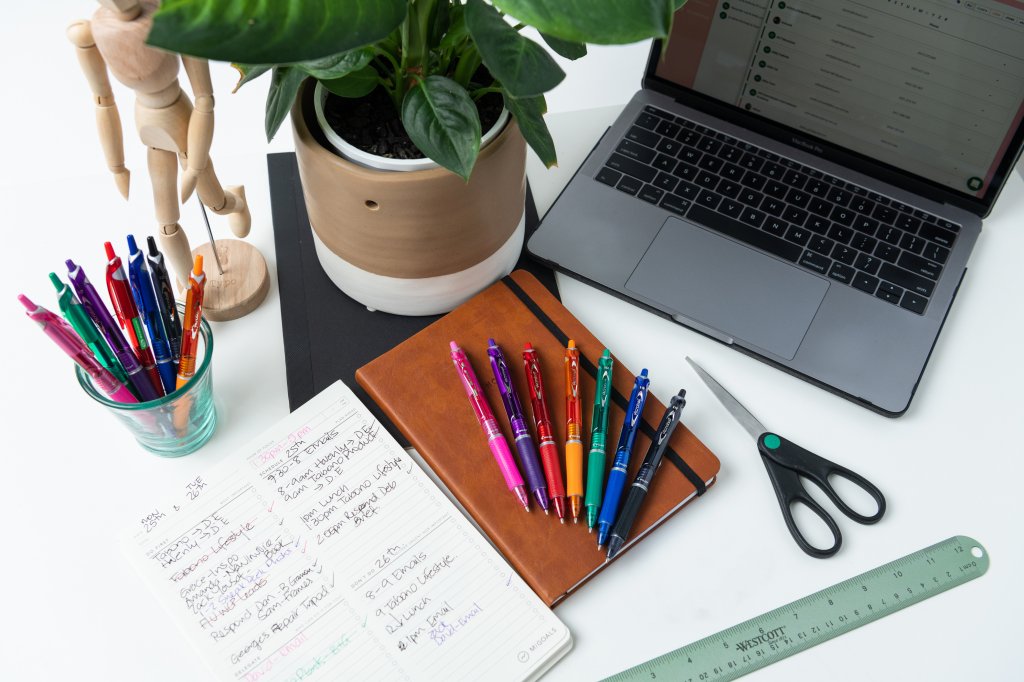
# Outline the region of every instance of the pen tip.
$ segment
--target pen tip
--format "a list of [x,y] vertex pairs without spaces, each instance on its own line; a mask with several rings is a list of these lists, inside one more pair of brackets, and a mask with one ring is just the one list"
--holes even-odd
[[454,341],[450,341],[450,350],[454,352],[458,351],[460,349],[459,348],[458,344]]
[[149,255],[153,257],[158,257],[159,253],[154,236],[148,236],[146,238]]
[[573,523],[574,525],[578,525],[578,517],[574,517],[573,519]]
[[592,534],[593,532],[593,528],[591,527],[589,528],[588,529],[588,534]]
[[69,271],[74,271],[76,268],[76,266],[72,259],[67,259],[65,262],[66,266]]
[[197,276],[201,275],[203,272],[203,257],[201,254],[197,254],[194,261],[193,274]]
[[488,341],[488,346],[491,347],[496,347],[497,344],[493,338],[489,338]]
[[568,348],[571,349],[575,349],[576,345],[574,340],[569,338],[568,343]]
[[529,506],[528,505],[524,505],[524,510],[529,513],[531,510]]
[[108,242],[104,242],[104,249],[108,260],[113,260],[116,256],[111,242],[107,241]]
[[133,254],[139,250],[136,241],[133,234],[127,235],[127,240],[129,251],[129,253]]
[[533,350],[533,348],[532,343],[528,342],[527,341],[524,345],[524,350]]
[[603,546],[604,545],[598,544],[597,548],[599,552],[603,550]]
[[22,294],[18,294],[17,298],[28,311],[34,311],[37,307],[28,297]]
[[602,354],[602,358],[609,358],[611,357],[610,350],[606,348],[605,348]]
[[543,509],[545,515],[549,515],[549,509]]
[[563,526],[566,523],[564,518],[561,518],[560,521],[560,522]]
[[48,276],[51,282],[57,291],[61,291],[65,285],[54,272],[50,272]]
[[648,370],[647,368],[643,368],[641,372],[640,376],[645,377],[649,376],[648,375]]

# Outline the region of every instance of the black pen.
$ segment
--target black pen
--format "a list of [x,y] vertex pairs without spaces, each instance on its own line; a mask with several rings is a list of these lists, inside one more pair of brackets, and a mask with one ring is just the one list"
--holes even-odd
[[685,404],[685,390],[681,388],[677,395],[672,398],[669,406],[661,419],[656,438],[652,441],[634,482],[628,492],[618,517],[613,527],[608,543],[606,561],[610,561],[620,550],[628,537],[636,516],[648,491],[655,474],[659,468],[671,436],[680,419],[681,413]]

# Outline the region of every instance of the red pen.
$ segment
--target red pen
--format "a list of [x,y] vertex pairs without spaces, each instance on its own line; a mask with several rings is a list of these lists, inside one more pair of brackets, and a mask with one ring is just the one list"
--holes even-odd
[[132,294],[131,289],[120,259],[115,253],[110,242],[105,242],[104,246],[108,260],[106,271],[106,286],[118,321],[122,328],[126,330],[128,338],[147,377],[154,387],[158,397],[165,395],[155,359],[148,342],[141,317]]
[[561,523],[565,524],[565,493],[558,449],[555,442],[552,423],[544,394],[543,385],[538,355],[530,343],[526,343],[522,356],[531,400],[533,417],[539,442],[540,457],[546,480],[549,498]]

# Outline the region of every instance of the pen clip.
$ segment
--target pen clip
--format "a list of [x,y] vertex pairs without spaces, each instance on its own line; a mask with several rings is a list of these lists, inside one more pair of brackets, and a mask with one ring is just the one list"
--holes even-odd
[[469,392],[470,397],[475,398],[479,398],[479,393],[477,389],[476,383],[473,379],[473,375],[468,365],[468,357],[461,351],[453,355],[456,367],[462,379],[465,386]]

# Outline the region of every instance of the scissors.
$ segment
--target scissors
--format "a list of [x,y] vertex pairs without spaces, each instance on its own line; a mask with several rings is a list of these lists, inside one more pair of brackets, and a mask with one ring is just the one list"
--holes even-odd
[[[821,457],[764,428],[762,424],[710,375],[687,356],[686,360],[736,420],[755,438],[764,464],[771,480],[787,526],[798,546],[812,557],[827,558],[837,553],[842,545],[842,536],[835,521],[818,502],[810,497],[800,479],[801,475],[815,483],[846,516],[861,524],[875,524],[884,514],[887,505],[881,491],[866,479],[853,471]],[[833,535],[834,543],[830,548],[822,549],[814,546],[805,539],[794,520],[791,509],[793,503],[802,503],[817,515],[826,525]],[[871,517],[860,514],[843,501],[828,480],[833,475],[842,477],[858,486],[870,495],[877,504],[877,510]]]

